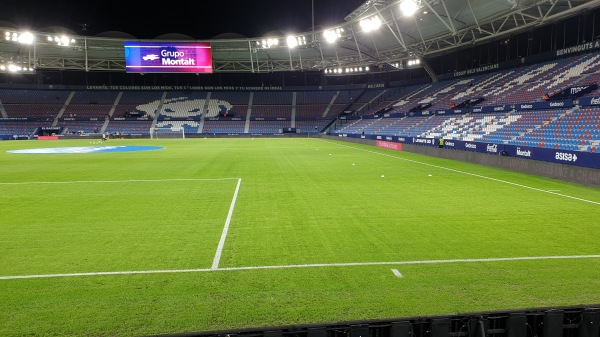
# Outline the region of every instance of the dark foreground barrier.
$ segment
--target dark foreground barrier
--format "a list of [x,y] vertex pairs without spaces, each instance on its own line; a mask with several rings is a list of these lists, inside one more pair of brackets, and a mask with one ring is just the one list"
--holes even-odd
[[476,313],[456,315],[421,317],[411,317],[383,320],[340,322],[317,325],[298,325],[239,330],[206,332],[199,332],[164,335],[160,336],[185,337],[201,336],[206,337],[485,337],[489,336],[500,337],[600,337],[600,306],[595,307],[565,307],[530,309],[514,311]]

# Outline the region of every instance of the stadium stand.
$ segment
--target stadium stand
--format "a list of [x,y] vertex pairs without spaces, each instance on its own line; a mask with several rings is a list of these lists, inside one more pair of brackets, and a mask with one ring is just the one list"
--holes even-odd
[[220,101],[229,103],[231,106],[229,110],[231,116],[243,119],[245,119],[247,115],[250,102],[251,92],[221,92],[217,91],[215,92],[211,92],[211,99],[212,105],[208,105],[213,107],[218,105]]
[[7,118],[30,118],[40,120],[53,120],[61,111],[71,93],[69,91],[57,90],[23,90],[18,89],[14,90],[0,90],[0,98]]
[[[600,141],[600,110],[595,107],[582,107],[528,110],[515,109],[516,104],[541,102],[569,87],[589,85],[597,82],[600,70],[600,52],[591,52],[523,67],[433,83],[372,89],[281,91],[185,91],[45,90],[0,89],[2,118],[0,133],[5,136],[20,135],[34,136],[41,127],[59,127],[62,135],[81,135],[105,132],[135,135],[148,135],[151,127],[166,128],[173,131],[184,130],[186,135],[217,134],[276,134],[288,129],[300,133],[330,132],[350,134],[439,138],[569,150],[573,151],[598,152]],[[484,106],[511,106],[507,111],[481,113],[469,110],[473,104]],[[456,115],[439,115],[434,111],[454,108],[467,109]],[[580,97],[593,97],[599,95],[599,89],[595,86]]]
[[140,121],[132,120],[112,120],[108,125],[104,131],[109,132],[111,135],[118,132],[125,135],[139,135],[137,136],[145,135],[149,135],[149,131],[152,124],[152,120],[138,120]]
[[244,133],[246,121],[237,121],[231,120],[227,121],[217,120],[214,121],[205,121],[204,126],[203,133],[208,134],[240,134]]
[[111,115],[112,118],[125,118],[134,115],[137,117],[142,117],[153,118],[155,117],[159,107],[159,103],[161,102],[163,93],[155,91],[122,91],[116,103],[116,107],[114,111]]

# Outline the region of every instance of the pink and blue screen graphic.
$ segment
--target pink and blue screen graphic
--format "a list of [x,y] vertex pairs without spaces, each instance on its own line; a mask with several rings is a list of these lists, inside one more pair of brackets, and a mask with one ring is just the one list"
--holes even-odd
[[125,42],[124,45],[126,68],[127,72],[146,73],[182,72],[197,73],[212,73],[212,55],[210,43],[194,42],[161,42],[157,43],[153,42]]

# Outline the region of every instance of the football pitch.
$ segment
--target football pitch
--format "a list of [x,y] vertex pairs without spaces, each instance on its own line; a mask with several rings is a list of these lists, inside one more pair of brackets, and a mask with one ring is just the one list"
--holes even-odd
[[[600,189],[506,170],[340,141],[309,138],[179,139],[111,140],[99,145],[81,140],[0,142],[0,336],[133,336],[379,319],[543,307],[600,304]],[[11,150],[87,146],[159,146],[163,149],[137,152],[17,154]]]

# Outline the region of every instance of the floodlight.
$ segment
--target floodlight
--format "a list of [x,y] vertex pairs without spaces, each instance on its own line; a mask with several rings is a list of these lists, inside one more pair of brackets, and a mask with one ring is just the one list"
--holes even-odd
[[288,36],[286,40],[287,40],[287,44],[289,48],[295,48],[298,44],[298,42],[294,36]]
[[414,0],[405,0],[400,3],[400,9],[405,16],[412,16],[418,9],[418,5],[416,1]]
[[286,40],[289,48],[294,48],[298,46],[301,46],[306,45],[306,37],[304,36],[288,36]]
[[373,16],[373,17],[361,20],[360,25],[363,31],[366,32],[370,32],[379,29],[382,23],[381,20],[378,16]]
[[66,36],[62,35],[64,36],[60,36],[59,40],[57,41],[59,45],[64,46],[68,46],[70,43],[70,39]]
[[326,30],[325,32],[324,30],[323,36],[328,43],[334,43],[337,39],[337,37],[335,33],[331,30]]
[[342,33],[344,32],[344,28],[335,28],[337,29],[333,29],[327,30],[323,32],[323,36],[328,43],[334,43],[338,39],[342,37]]
[[278,39],[274,38],[266,38],[268,39],[263,39],[260,44],[261,47],[265,49],[267,49],[278,45],[279,43]]
[[49,42],[53,42],[57,44],[59,46],[64,46],[66,47],[76,42],[75,39],[72,39],[67,36],[63,35],[61,36],[57,36],[51,37],[53,36],[48,36],[47,38]]
[[5,40],[9,41],[16,42],[23,44],[33,44],[34,39],[34,35],[33,34],[29,32],[22,33],[12,32],[7,32],[9,31],[5,32]]
[[343,67],[324,69],[324,74],[339,75],[346,75],[363,74],[367,72],[369,72],[369,67],[348,66],[348,67],[341,68]]
[[20,34],[18,38],[18,41],[23,44],[33,44],[34,39],[34,35],[33,34],[29,32],[25,32],[25,33]]
[[407,62],[407,66],[411,66],[410,67],[414,66],[418,66],[421,62],[421,60],[419,59],[411,59],[413,60],[408,60]]

